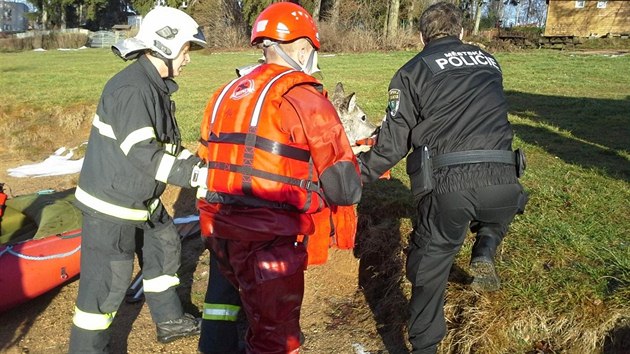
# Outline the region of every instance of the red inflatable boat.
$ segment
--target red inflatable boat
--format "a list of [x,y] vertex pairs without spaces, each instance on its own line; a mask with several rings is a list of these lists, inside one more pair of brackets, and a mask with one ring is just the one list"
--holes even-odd
[[72,205],[74,199],[73,190],[61,192],[47,191],[8,199],[1,215],[0,226],[0,313],[45,293],[77,276],[80,272],[81,212]]

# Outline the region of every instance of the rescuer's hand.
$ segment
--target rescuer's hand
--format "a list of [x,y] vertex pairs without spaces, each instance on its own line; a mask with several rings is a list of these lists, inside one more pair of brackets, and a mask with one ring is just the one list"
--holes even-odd
[[357,155],[362,152],[366,152],[370,150],[372,146],[370,145],[356,145],[358,146],[353,146],[351,147],[354,155]]
[[196,192],[196,199],[205,199],[208,191],[206,187],[204,186],[198,186]]
[[208,168],[204,166],[201,166],[198,165],[194,166],[192,171],[190,183],[192,188],[202,187],[206,188],[207,186],[207,182]]
[[363,152],[367,152],[368,151],[375,145],[376,141],[376,135],[363,139],[360,139],[354,142],[354,144],[352,148],[354,155],[357,155]]
[[199,166],[204,163],[200,161],[199,165],[194,166],[193,169],[190,183],[193,188],[197,188],[196,195],[196,199],[205,199],[207,192],[207,180],[208,168],[204,166]]

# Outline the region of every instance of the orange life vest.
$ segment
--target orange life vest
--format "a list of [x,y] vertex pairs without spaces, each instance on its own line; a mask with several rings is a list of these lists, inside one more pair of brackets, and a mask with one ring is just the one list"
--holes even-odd
[[[236,79],[217,91],[207,106],[201,128],[202,137],[198,155],[209,163],[208,184],[209,190],[205,199],[198,202],[203,236],[210,236],[218,229],[229,227],[220,213],[220,204],[233,204],[247,206],[278,208],[299,212],[302,217],[307,217],[313,221],[315,229],[300,231],[309,236],[300,235],[301,239],[307,240],[308,265],[324,264],[328,257],[328,248],[350,249],[354,247],[357,219],[354,206],[326,206],[319,194],[317,174],[312,167],[308,145],[291,143],[289,136],[280,130],[280,119],[277,108],[284,94],[297,84],[319,84],[314,78],[288,68],[272,65],[260,66],[241,78]],[[229,214],[230,222],[239,225],[247,224],[246,232],[256,225],[247,223],[245,213]],[[310,109],[308,121],[316,121],[318,112]],[[251,146],[252,139],[256,143],[254,149],[245,145],[249,142]],[[290,177],[295,183],[284,183]],[[245,159],[246,152],[250,154],[249,159]],[[271,220],[268,214],[263,220]]]
[[276,65],[262,65],[243,77],[238,78],[229,83],[216,93],[203,116],[208,120],[202,125],[207,134],[201,138],[207,139],[203,158],[208,162],[208,192],[205,200],[210,203],[231,204],[256,207],[264,207],[291,210],[303,213],[313,213],[323,209],[325,205],[318,182],[318,176],[313,164],[308,146],[291,141],[290,135],[282,131],[279,107],[283,95],[294,86],[301,84],[320,84],[313,77],[302,72]]
[[0,183],[0,223],[5,208],[7,197],[7,196],[4,192],[4,183]]

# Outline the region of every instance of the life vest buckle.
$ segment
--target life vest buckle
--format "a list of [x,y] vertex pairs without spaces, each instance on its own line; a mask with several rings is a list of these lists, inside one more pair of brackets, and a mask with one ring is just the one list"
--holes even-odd
[[311,191],[311,190],[313,183],[312,181],[308,180],[300,180],[299,187],[309,191]]

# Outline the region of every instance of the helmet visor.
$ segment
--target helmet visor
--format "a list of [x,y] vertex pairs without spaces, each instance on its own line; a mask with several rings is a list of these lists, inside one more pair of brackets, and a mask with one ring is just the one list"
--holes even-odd
[[200,49],[207,46],[207,42],[205,36],[201,27],[197,27],[197,33],[195,33],[190,41],[191,43],[191,49]]
[[123,39],[111,46],[112,51],[118,56],[125,60],[131,60],[136,58],[146,50],[150,49],[146,44],[136,38],[131,38]]

